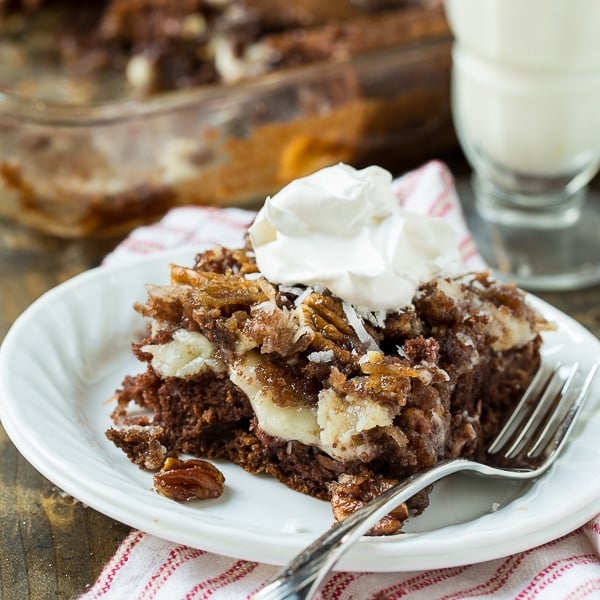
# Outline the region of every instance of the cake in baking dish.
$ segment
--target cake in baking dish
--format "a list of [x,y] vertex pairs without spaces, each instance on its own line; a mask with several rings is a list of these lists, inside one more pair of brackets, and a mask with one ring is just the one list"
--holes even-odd
[[176,205],[246,206],[255,208],[263,198],[291,180],[340,161],[365,166],[374,162],[399,173],[430,157],[455,150],[456,141],[450,113],[449,90],[452,39],[440,0],[334,0],[329,2],[274,0],[111,0],[0,0],[0,81],[7,98],[0,111],[0,195],[0,216],[55,236],[70,238],[123,234],[135,226],[154,221]]
[[[217,247],[198,254],[192,267],[172,265],[169,285],[149,285],[147,301],[135,309],[150,321],[147,335],[133,345],[136,357],[147,366],[140,374],[126,377],[116,395],[115,422],[106,435],[137,464],[173,481],[172,492],[193,487],[193,464],[186,480],[183,453],[206,459],[228,459],[251,473],[267,473],[294,490],[330,501],[337,521],[400,479],[448,457],[477,455],[528,384],[540,362],[541,331],[549,326],[515,286],[496,282],[486,273],[462,273],[456,259],[453,233],[444,221],[402,211],[390,188],[390,174],[376,166],[358,171],[338,164],[291,183],[266,202],[250,228],[245,247],[236,249]],[[380,522],[372,534],[396,533],[410,513],[420,513],[429,502],[425,490]],[[131,416],[131,405],[148,409],[146,416]],[[195,493],[173,495],[177,498],[203,497],[202,484]]]

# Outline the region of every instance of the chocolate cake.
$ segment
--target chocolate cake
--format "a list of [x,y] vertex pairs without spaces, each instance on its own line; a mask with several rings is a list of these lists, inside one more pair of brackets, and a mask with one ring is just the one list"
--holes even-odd
[[[115,424],[106,435],[142,468],[159,471],[167,459],[185,454],[208,459],[228,459],[251,473],[267,473],[298,492],[330,501],[338,521],[392,484],[447,457],[477,456],[531,380],[540,362],[541,331],[549,324],[527,304],[524,294],[513,285],[497,283],[486,272],[434,277],[417,285],[410,301],[392,309],[361,307],[318,284],[276,283],[266,278],[257,265],[258,248],[253,236],[264,224],[258,217],[245,248],[233,249],[218,247],[198,254],[192,267],[172,265],[170,285],[148,287],[148,301],[135,309],[151,321],[147,336],[134,344],[135,356],[147,366],[141,374],[127,377],[116,394]],[[427,492],[422,492],[379,523],[372,534],[396,533],[410,513],[419,514],[427,505]],[[131,405],[147,410],[146,416],[130,416]],[[185,488],[185,476],[176,481]],[[339,206],[333,213],[344,215]]]

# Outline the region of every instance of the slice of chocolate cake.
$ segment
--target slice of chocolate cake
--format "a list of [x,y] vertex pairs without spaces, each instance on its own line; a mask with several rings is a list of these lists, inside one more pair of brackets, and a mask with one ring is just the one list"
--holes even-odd
[[[457,274],[448,227],[444,222],[402,212],[391,193],[389,174],[375,166],[359,172],[340,164],[293,183],[267,201],[250,230],[245,249],[215,248],[197,255],[193,268],[172,265],[170,285],[148,287],[148,302],[135,308],[151,321],[148,335],[134,345],[135,355],[148,366],[141,375],[127,377],[116,394],[115,425],[106,435],[144,469],[160,469],[166,460],[184,453],[199,457],[228,459],[252,473],[268,473],[296,491],[331,501],[335,517],[341,519],[393,483],[446,457],[477,455],[528,384],[540,363],[540,332],[549,324],[527,304],[523,293],[514,286],[497,283],[485,273]],[[397,532],[410,512],[419,513],[427,506],[427,493],[421,493],[381,522],[372,533],[387,534]],[[148,410],[150,416],[130,417],[130,403]]]

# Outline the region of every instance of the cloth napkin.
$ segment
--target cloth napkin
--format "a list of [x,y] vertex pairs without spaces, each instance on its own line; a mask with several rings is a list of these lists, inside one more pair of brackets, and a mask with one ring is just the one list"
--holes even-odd
[[[322,600],[444,599],[451,600],[482,598],[491,599],[565,599],[573,600],[600,597],[600,514],[579,529],[541,546],[501,559],[459,567],[396,573],[332,572],[316,598]],[[97,580],[79,600],[112,599],[151,600],[196,600],[208,598],[237,600],[248,598],[278,571],[280,567],[222,556],[170,542],[140,531],[132,531],[122,543]],[[254,215],[250,210],[180,207],[172,210],[158,223],[135,230],[104,260],[107,265],[134,260],[138,256],[161,250],[189,247],[191,254],[216,243],[227,245],[239,244]],[[451,173],[443,163],[432,161],[394,181],[394,190],[402,206],[408,209],[448,219],[455,226],[460,238],[459,249],[463,261],[470,270],[485,268],[465,223]]]

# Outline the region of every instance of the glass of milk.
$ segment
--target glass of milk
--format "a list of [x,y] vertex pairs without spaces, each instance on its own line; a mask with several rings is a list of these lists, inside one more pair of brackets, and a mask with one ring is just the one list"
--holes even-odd
[[472,187],[473,207],[469,222],[484,257],[500,277],[504,275],[531,289],[563,289],[583,286],[600,281],[600,199],[591,197],[588,185],[600,168],[600,2],[587,0],[445,0],[446,11],[455,39],[453,52],[452,107],[455,126],[460,143],[473,169]]

